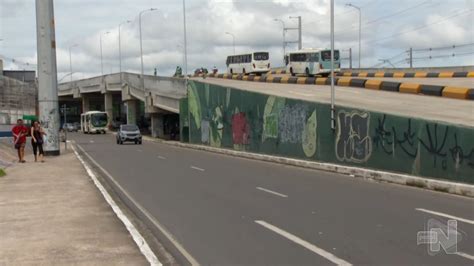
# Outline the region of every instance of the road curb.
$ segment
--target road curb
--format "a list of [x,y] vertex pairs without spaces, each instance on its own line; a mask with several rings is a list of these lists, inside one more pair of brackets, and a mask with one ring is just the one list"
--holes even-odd
[[227,155],[275,163],[331,172],[337,173],[353,177],[376,181],[416,187],[436,191],[442,192],[474,198],[474,185],[446,181],[414,176],[363,168],[346,166],[334,164],[301,160],[276,156],[252,153],[238,151],[227,149],[216,148],[207,146],[159,140],[148,137],[144,137],[145,140],[156,142],[179,147],[212,152]]

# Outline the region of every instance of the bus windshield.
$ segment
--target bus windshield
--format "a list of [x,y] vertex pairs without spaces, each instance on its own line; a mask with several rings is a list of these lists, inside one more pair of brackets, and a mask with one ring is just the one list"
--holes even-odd
[[92,114],[91,117],[91,124],[95,127],[104,127],[106,126],[108,121],[107,116],[105,113],[101,113],[97,114]]
[[269,60],[269,53],[263,52],[259,52],[261,53],[254,53],[254,60],[258,61],[262,61]]
[[[330,50],[326,50],[321,52],[322,58],[325,61],[330,61],[331,59],[331,52]],[[334,60],[337,61],[339,60],[339,52],[340,51],[336,50],[334,52]]]

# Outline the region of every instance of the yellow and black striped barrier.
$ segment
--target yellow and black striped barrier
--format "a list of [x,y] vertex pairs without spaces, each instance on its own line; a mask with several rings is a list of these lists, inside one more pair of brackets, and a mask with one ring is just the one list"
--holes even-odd
[[[417,84],[408,82],[398,82],[386,81],[375,79],[369,79],[357,78],[346,76],[334,77],[334,84],[338,86],[345,87],[365,88],[366,89],[388,91],[404,93],[429,95],[449,98],[474,100],[474,88],[459,87]],[[280,77],[275,77],[271,75],[261,75],[263,76],[236,74],[208,74],[206,75],[200,74],[193,77],[204,77],[239,80],[243,81],[288,84],[313,85],[330,85],[332,79],[323,77],[292,77],[288,76]]]
[[337,73],[337,76],[352,77],[368,77],[391,78],[474,78],[474,71],[469,72],[341,72]]

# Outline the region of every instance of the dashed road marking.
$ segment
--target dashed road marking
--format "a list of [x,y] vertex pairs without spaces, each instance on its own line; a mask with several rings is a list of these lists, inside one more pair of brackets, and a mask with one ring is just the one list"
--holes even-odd
[[191,166],[191,170],[192,169],[203,172],[206,170],[195,166]]
[[288,232],[266,222],[261,220],[257,220],[254,222],[278,234],[299,245],[313,252],[338,265],[352,265],[352,264],[342,259],[337,257],[333,254],[326,251]]
[[443,213],[429,210],[421,208],[416,208],[415,210],[423,212],[428,213],[435,215],[440,216],[447,218],[456,220],[462,222],[474,225],[474,221],[472,220],[467,219],[458,217]]
[[162,160],[166,160],[167,158],[163,156],[158,156],[158,158]]
[[260,190],[274,195],[286,198],[288,197],[287,195],[283,194],[267,189],[260,187],[256,187],[257,190]]

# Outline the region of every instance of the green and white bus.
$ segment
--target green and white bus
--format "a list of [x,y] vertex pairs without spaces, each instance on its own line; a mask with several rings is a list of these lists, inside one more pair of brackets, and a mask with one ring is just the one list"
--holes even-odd
[[[320,75],[325,76],[329,76],[331,69],[331,49],[304,49],[297,51],[288,53],[285,57],[287,72],[294,76],[301,74],[308,76]],[[334,50],[334,60],[335,58],[334,64],[335,72],[340,72],[340,54],[339,50]]]
[[107,131],[108,121],[108,117],[106,112],[96,111],[90,111],[85,113],[81,114],[81,130],[84,134],[101,133],[105,134]]

